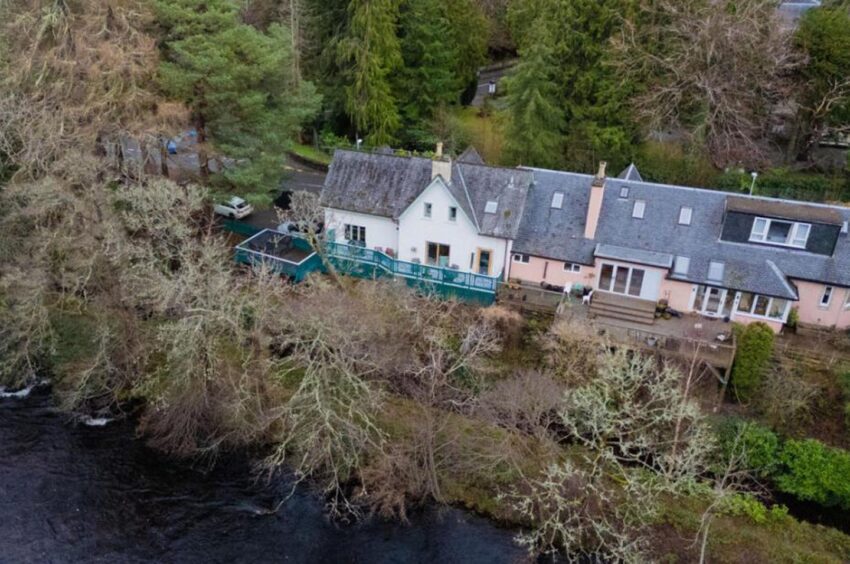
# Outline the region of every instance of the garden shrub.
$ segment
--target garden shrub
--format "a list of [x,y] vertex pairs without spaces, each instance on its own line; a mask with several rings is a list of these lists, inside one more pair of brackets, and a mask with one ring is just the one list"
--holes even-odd
[[[845,199],[847,190],[846,181],[839,175],[832,176],[824,174],[794,171],[784,168],[769,169],[760,175],[757,180],[755,192],[758,195],[810,201],[832,201]],[[752,178],[747,171],[731,171],[718,176],[715,187],[724,190],[739,192],[748,192],[752,184]]]
[[788,508],[783,505],[775,505],[769,508],[753,496],[748,494],[736,494],[724,500],[722,509],[722,513],[732,516],[746,516],[756,524],[763,525],[769,523],[780,523],[788,519]]
[[845,509],[850,509],[850,452],[828,447],[817,440],[809,439],[805,440],[788,440],[783,447],[780,457],[783,468],[775,480],[776,484],[781,491],[791,494],[801,499],[815,502],[825,506],[839,506]]
[[767,477],[773,475],[777,468],[780,448],[780,438],[770,429],[762,425],[736,418],[728,418],[717,426],[718,443],[723,457],[722,462],[729,460],[733,456],[742,453],[743,463],[747,469],[762,477]]
[[773,350],[775,336],[772,329],[766,323],[758,322],[747,326],[740,331],[738,338],[738,348],[732,371],[732,381],[736,395],[739,401],[744,402],[750,401],[760,385],[762,380]]
[[648,181],[670,184],[701,187],[711,187],[717,183],[718,171],[704,154],[689,152],[678,143],[653,141],[647,141],[640,146],[635,157],[636,164],[643,178]]

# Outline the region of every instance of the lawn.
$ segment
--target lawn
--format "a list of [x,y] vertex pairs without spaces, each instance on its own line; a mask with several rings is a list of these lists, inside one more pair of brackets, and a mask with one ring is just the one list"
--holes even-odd
[[479,108],[468,107],[458,109],[456,114],[457,122],[463,136],[470,144],[476,148],[487,163],[493,165],[503,164],[502,159],[504,144],[504,127],[505,117],[503,113],[495,111],[485,116],[479,116]]

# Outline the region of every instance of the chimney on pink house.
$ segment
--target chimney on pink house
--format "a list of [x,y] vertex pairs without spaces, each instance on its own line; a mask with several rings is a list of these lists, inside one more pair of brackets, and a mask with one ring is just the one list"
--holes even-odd
[[603,203],[607,163],[604,161],[600,162],[598,173],[592,183],[584,233],[585,238],[590,239],[594,239],[595,237]]

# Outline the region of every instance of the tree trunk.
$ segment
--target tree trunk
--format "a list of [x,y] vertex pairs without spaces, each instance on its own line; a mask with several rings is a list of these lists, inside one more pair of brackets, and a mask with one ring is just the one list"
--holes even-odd
[[163,177],[169,178],[168,155],[167,145],[168,141],[165,137],[161,137],[159,141],[160,163],[160,171]]
[[200,175],[205,184],[209,178],[209,160],[206,148],[206,140],[205,119],[203,113],[199,112],[196,116],[195,123],[195,127],[197,135],[198,154]]

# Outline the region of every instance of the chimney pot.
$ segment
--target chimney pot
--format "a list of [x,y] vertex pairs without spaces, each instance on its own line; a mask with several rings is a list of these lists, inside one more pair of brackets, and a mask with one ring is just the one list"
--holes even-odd
[[602,161],[599,163],[599,167],[598,172],[596,178],[599,179],[604,179],[606,175],[607,162],[606,161]]

